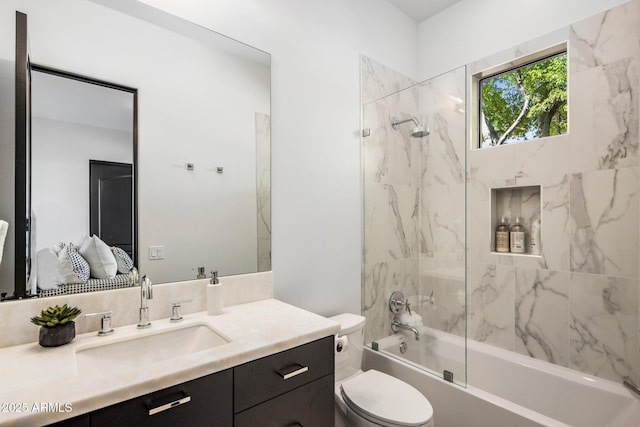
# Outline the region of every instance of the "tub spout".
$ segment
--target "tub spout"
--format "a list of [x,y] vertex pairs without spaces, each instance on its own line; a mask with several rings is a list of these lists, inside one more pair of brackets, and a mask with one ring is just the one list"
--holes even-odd
[[416,341],[417,340],[419,340],[420,333],[419,333],[418,329],[412,326],[407,325],[400,322],[396,319],[393,319],[391,324],[391,328],[394,333],[398,332],[399,329],[402,329],[410,331],[414,333]]

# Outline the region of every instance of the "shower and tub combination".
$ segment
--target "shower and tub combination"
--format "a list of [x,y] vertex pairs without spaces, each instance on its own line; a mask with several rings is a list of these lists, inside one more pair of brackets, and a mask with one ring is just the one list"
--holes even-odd
[[[464,109],[468,93],[466,66],[383,97],[372,97],[363,101],[363,128],[362,151],[364,210],[363,314],[366,318],[363,369],[374,369],[391,375],[418,389],[432,404],[434,426],[496,426],[527,427],[531,426],[640,427],[640,399],[619,380],[582,372],[568,362],[569,352],[557,354],[557,349],[542,342],[546,354],[533,348],[518,349],[518,322],[535,311],[517,313],[526,305],[517,306],[519,287],[507,294],[508,287],[497,281],[502,273],[517,264],[509,255],[491,255],[491,226],[486,219],[487,230],[479,230],[485,223],[485,213],[477,211],[478,200],[490,206],[491,190],[476,184],[481,179],[501,173],[494,161],[485,166],[475,160],[510,153],[500,148],[491,148],[485,153],[472,153],[474,162],[469,165],[468,118]],[[540,293],[549,292],[569,307],[569,302],[554,282],[547,285],[544,271],[533,277],[541,284],[534,291]],[[511,300],[510,311],[517,321],[503,325],[500,312],[489,313],[496,301]],[[516,261],[527,268],[517,280],[523,279],[541,264],[536,258],[521,257]],[[390,305],[389,299],[396,290],[405,295]],[[569,343],[569,323],[558,323],[567,330],[562,342]],[[507,328],[511,328],[510,347],[504,338]],[[483,270],[478,266],[491,263],[496,264]],[[534,342],[533,334],[523,346]],[[397,312],[389,310],[395,304]]]

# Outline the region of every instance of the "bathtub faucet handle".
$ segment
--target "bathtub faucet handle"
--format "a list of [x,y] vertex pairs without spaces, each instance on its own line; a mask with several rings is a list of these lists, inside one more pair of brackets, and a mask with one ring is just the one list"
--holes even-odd
[[405,301],[405,306],[410,316],[412,316],[412,313],[410,308],[410,304],[408,298]]

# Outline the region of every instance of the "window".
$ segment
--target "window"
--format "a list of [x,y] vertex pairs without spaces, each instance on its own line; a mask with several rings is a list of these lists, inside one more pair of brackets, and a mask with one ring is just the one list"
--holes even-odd
[[496,74],[488,75],[479,79],[479,148],[514,143],[567,133],[567,55],[566,51]]

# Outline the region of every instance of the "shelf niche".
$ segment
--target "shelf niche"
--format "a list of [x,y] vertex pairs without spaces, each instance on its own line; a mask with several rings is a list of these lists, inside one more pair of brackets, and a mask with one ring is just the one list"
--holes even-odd
[[[541,186],[531,186],[500,188],[491,189],[491,222],[492,226],[489,252],[500,255],[529,256],[539,257],[542,254],[531,254],[531,241],[530,237],[531,223],[536,217],[540,218],[541,224],[541,237],[543,225],[541,213]],[[525,230],[525,253],[497,252],[495,249],[496,228],[502,216],[506,219],[509,227],[515,223],[516,216],[520,216],[521,224]],[[540,244],[542,248],[542,242]]]

